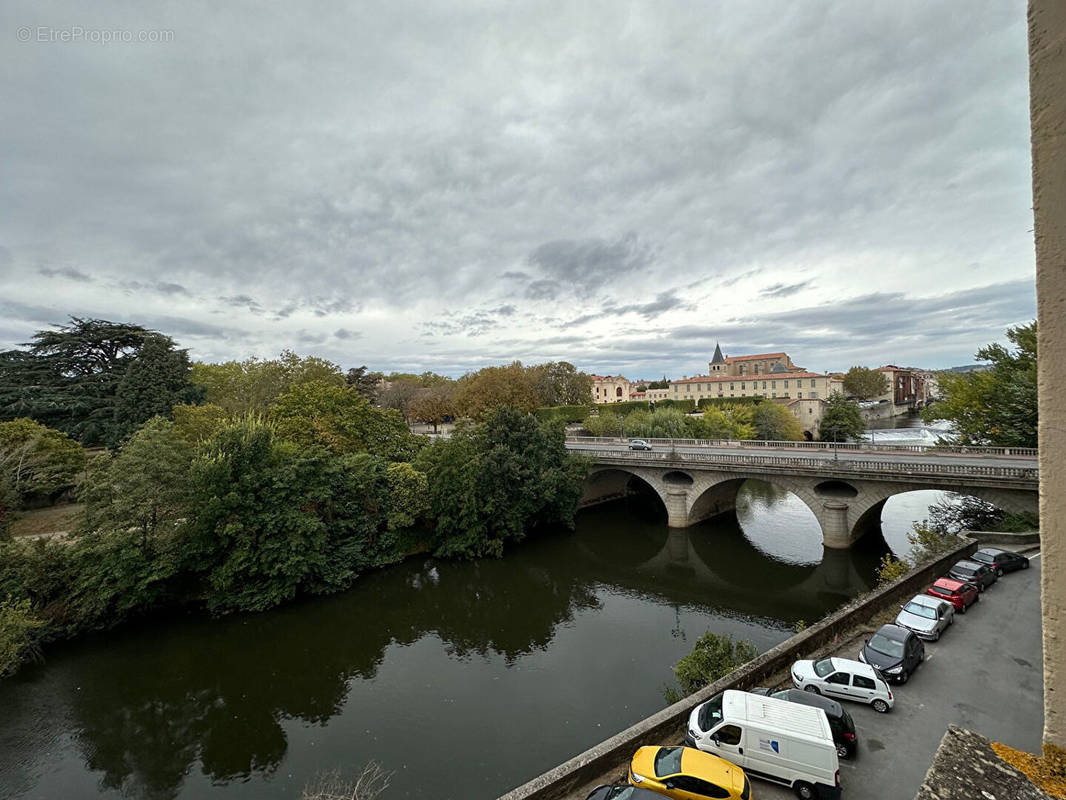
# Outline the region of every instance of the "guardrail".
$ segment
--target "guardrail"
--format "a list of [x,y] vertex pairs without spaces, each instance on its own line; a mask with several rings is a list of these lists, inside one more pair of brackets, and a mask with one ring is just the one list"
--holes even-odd
[[869,460],[855,461],[782,455],[778,456],[746,454],[732,454],[687,453],[674,451],[580,450],[581,454],[601,460],[631,462],[678,462],[765,467],[786,467],[803,471],[844,471],[854,474],[863,473],[883,480],[887,472],[894,477],[913,475],[932,475],[974,477],[989,477],[1001,480],[1008,479],[1038,485],[1039,469],[1027,467],[1011,467],[965,464],[947,464],[928,461],[916,462],[882,461]]
[[[1006,456],[1034,458],[1039,454],[1037,448],[1005,447],[987,447],[952,445],[882,444],[874,442],[847,442],[841,443],[797,441],[747,440],[643,438],[647,442],[664,446],[692,446],[747,449],[777,449],[874,452],[913,452],[946,455],[956,454]],[[633,437],[613,437],[567,436],[565,442],[577,444],[625,444]]]

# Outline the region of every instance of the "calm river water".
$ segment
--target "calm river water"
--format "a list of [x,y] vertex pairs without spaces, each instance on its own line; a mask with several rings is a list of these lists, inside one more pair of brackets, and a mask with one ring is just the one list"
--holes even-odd
[[889,500],[882,517],[883,536],[870,535],[849,552],[824,551],[814,515],[796,498],[763,482],[747,482],[736,514],[684,530],[669,530],[662,510],[637,499],[580,513],[576,532],[545,533],[510,549],[503,560],[461,563],[419,558],[366,577],[348,593],[303,602],[260,615],[161,621],[48,649],[48,662],[0,685],[0,798],[297,798],[312,776],[332,769],[353,777],[371,759],[395,774],[382,800],[394,798],[490,799],[664,706],[662,687],[672,680],[671,667],[707,629],[754,641],[761,651],[788,637],[800,619],[810,623],[872,585],[878,558],[889,549],[904,551],[911,520],[923,518],[938,492],[916,492]]

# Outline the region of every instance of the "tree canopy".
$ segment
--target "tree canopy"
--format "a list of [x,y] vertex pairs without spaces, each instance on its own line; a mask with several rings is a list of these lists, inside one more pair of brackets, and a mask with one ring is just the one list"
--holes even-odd
[[221,406],[227,413],[234,416],[262,412],[290,387],[313,380],[335,386],[345,386],[346,380],[339,366],[325,359],[312,356],[302,357],[290,350],[284,350],[277,359],[261,360],[256,358],[212,364],[198,362],[192,365],[191,379],[206,391],[206,402]]
[[78,475],[85,467],[87,457],[82,447],[63,433],[26,418],[0,423],[0,483],[14,496],[8,502],[20,503],[32,496],[50,496],[74,486]]
[[863,434],[866,428],[861,411],[856,401],[848,398],[841,394],[837,393],[831,395],[826,404],[823,415],[819,424],[819,438],[823,441],[843,442],[850,438],[856,438]]
[[843,389],[847,394],[864,401],[885,394],[889,389],[889,382],[887,377],[881,372],[861,366],[852,366],[845,375],[843,383]]
[[1025,325],[1008,329],[1005,335],[1014,346],[1011,350],[995,342],[982,348],[976,354],[977,361],[989,362],[989,369],[964,373],[942,372],[938,377],[942,399],[922,412],[925,421],[948,420],[954,424],[956,438],[963,444],[1020,447],[1036,447],[1038,415],[1037,396],[1037,322]]
[[763,440],[788,441],[798,441],[804,438],[802,428],[796,418],[787,407],[770,402],[764,402],[754,406],[752,410],[752,423],[757,438]]
[[115,445],[149,418],[158,414],[169,415],[174,405],[201,402],[204,393],[190,381],[190,365],[186,351],[178,349],[169,337],[137,325],[71,317],[71,323],[35,333],[25,350],[13,350],[0,353],[0,420],[28,417],[71,436],[86,445]]

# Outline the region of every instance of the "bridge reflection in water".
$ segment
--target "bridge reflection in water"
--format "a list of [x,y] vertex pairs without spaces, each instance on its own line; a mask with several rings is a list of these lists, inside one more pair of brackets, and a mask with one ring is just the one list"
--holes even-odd
[[734,613],[791,622],[815,620],[874,585],[878,561],[889,549],[882,535],[869,535],[849,551],[824,547],[817,521],[801,500],[767,482],[749,479],[739,490],[737,508],[687,528],[669,528],[661,501],[652,490],[642,490],[638,480],[628,497],[578,513],[596,515],[596,525],[579,525],[578,551],[589,559],[589,568],[605,582],[663,597],[663,587],[669,586],[669,602],[687,602],[683,586],[691,585],[691,602],[702,605],[710,600]]

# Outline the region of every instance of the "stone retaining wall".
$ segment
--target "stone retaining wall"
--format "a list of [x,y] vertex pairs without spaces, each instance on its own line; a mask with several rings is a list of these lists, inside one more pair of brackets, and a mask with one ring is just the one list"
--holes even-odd
[[991,544],[1002,545],[1006,550],[1015,547],[1025,547],[1040,543],[1040,531],[1023,532],[970,531],[962,531],[962,535],[977,541],[980,545]]
[[610,772],[622,772],[637,748],[644,744],[683,740],[689,715],[694,707],[725,689],[749,689],[764,683],[767,678],[836,639],[849,630],[868,621],[900,600],[922,591],[937,578],[945,574],[954,562],[973,553],[979,545],[973,540],[965,538],[960,546],[945,556],[911,571],[893,583],[862,596],[822,620],[767,651],[752,661],[702,690],[666,708],[502,796],[499,800],[558,800],[565,797],[576,788]]

